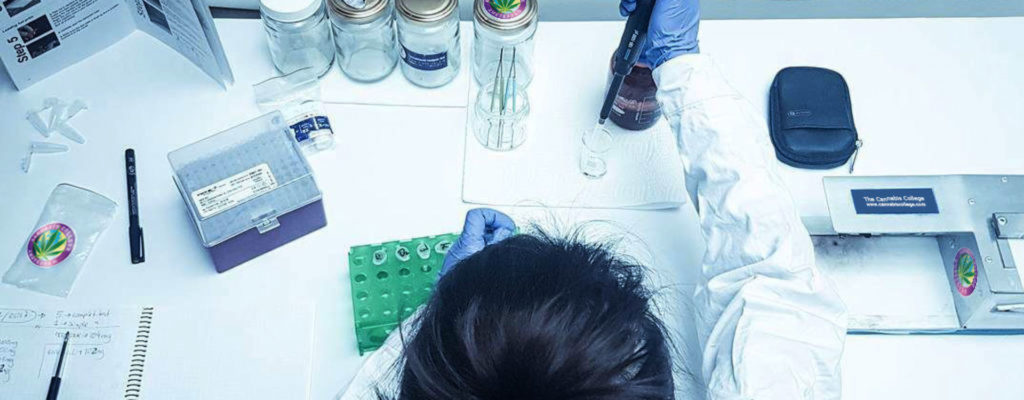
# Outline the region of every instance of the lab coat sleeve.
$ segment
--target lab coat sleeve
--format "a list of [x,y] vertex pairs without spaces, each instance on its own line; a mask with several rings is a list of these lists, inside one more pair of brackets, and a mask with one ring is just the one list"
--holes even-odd
[[707,249],[701,266],[704,280],[695,293],[698,335],[703,349],[702,374],[710,399],[831,399],[840,398],[840,361],[846,333],[846,309],[830,282],[816,269],[811,240],[796,212],[795,206],[777,171],[762,113],[757,111],[728,84],[706,55],[678,56],[656,69],[655,76],[664,113],[677,137],[688,186],[695,189],[696,204]]

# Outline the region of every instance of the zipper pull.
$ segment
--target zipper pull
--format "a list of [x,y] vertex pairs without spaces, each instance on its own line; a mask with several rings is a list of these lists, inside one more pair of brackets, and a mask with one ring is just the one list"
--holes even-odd
[[855,150],[852,156],[848,173],[852,174],[853,173],[857,158],[860,149],[861,149],[862,145],[862,142],[859,138],[855,143]]

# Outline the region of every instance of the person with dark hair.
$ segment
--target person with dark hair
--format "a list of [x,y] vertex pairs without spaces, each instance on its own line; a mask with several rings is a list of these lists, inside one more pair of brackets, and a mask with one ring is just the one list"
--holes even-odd
[[[641,282],[642,267],[625,262],[601,246],[543,236],[512,236],[516,226],[507,216],[492,210],[469,211],[462,236],[449,253],[435,293],[426,306],[373,355],[342,398],[451,399],[674,399],[671,351],[662,325],[651,311],[651,295]],[[698,214],[707,249],[702,265],[681,268],[701,268],[705,280],[695,293],[697,335],[703,354],[700,371],[686,371],[702,378],[708,399],[834,399],[840,397],[839,363],[846,334],[846,310],[837,293],[816,267],[810,238],[778,173],[765,122],[727,82],[698,48],[699,5],[696,0],[658,0],[655,5],[642,62],[652,68],[664,114],[676,135],[680,157]],[[636,0],[621,0],[620,9],[624,16],[634,11]],[[380,379],[388,365],[394,365],[392,380]],[[366,382],[379,383],[380,392],[367,391]]]

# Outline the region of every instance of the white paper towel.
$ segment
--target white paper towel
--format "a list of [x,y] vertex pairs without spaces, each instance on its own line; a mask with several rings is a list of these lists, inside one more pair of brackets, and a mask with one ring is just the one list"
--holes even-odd
[[537,69],[534,80],[527,89],[531,108],[527,137],[523,145],[513,151],[499,152],[486,149],[476,139],[472,127],[477,88],[471,89],[466,128],[463,194],[464,202],[493,205],[601,208],[641,208],[645,209],[678,207],[687,201],[683,169],[677,151],[676,140],[664,120],[645,132],[632,132],[619,129],[609,121],[607,125],[614,138],[613,148],[607,155],[608,172],[603,178],[591,179],[580,174],[578,163],[582,132],[595,126],[605,92],[610,56],[621,32],[602,32],[602,37],[580,37],[580,41],[610,43],[606,52],[593,52],[593,45],[566,46],[565,32],[551,29],[541,23],[535,38],[534,65]]

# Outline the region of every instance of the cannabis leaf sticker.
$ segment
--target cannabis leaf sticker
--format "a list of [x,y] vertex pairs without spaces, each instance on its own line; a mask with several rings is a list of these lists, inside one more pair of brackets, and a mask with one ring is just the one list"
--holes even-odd
[[974,281],[976,274],[974,259],[968,255],[962,255],[958,261],[958,274],[962,287],[970,287]]
[[47,261],[60,255],[64,252],[67,242],[67,237],[60,230],[52,229],[38,236],[33,245],[33,251],[36,258],[43,261]]
[[500,13],[505,14],[511,13],[519,7],[521,3],[521,0],[491,0],[491,5],[494,9]]

